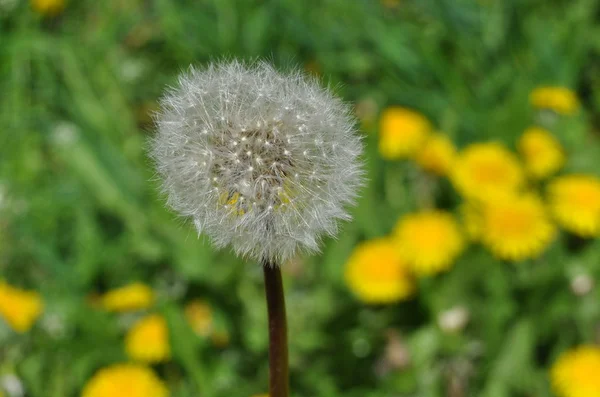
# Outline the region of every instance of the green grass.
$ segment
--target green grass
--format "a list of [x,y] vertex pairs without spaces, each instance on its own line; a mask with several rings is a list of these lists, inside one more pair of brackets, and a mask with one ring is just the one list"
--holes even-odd
[[[570,292],[569,282],[578,273],[600,278],[600,241],[575,244],[564,234],[542,258],[515,265],[499,262],[479,246],[471,246],[449,273],[421,281],[418,295],[406,303],[373,308],[356,301],[343,283],[343,264],[357,242],[387,234],[401,214],[418,209],[423,199],[415,185],[413,164],[383,162],[377,154],[376,121],[380,109],[396,104],[418,109],[462,147],[474,141],[498,140],[513,148],[519,135],[537,117],[528,104],[528,92],[540,84],[566,85],[577,91],[585,108],[578,116],[562,120],[555,128],[570,157],[565,171],[600,174],[600,46],[599,3],[594,0],[418,0],[400,0],[397,7],[387,9],[376,1],[218,0],[189,1],[70,1],[61,16],[42,18],[23,0],[12,9],[0,7],[0,277],[15,285],[40,291],[46,303],[45,314],[32,331],[19,336],[0,324],[0,375],[16,372],[31,397],[75,397],[97,368],[125,359],[123,335],[128,318],[89,309],[89,295],[138,279],[149,284],[160,294],[156,309],[168,317],[173,343],[174,359],[154,368],[169,385],[173,397],[206,395],[242,397],[267,391],[267,332],[261,270],[255,263],[243,263],[228,252],[214,252],[186,221],[165,210],[145,150],[158,97],[184,67],[226,57],[267,58],[282,69],[310,64],[348,102],[372,105],[364,125],[370,181],[354,213],[355,221],[345,225],[338,239],[326,243],[322,255],[302,258],[285,275],[290,318],[291,382],[294,397],[475,396],[479,397],[550,396],[547,369],[558,353],[573,345],[598,340],[600,290],[579,298]],[[212,303],[219,325],[230,332],[230,344],[223,349],[193,335],[182,316],[183,303],[199,297]],[[390,329],[410,352],[410,365],[400,370],[378,371]],[[468,307],[472,318],[464,332],[445,334],[435,322],[441,312],[457,305]],[[441,206],[452,208],[460,200],[445,181],[432,199]],[[463,391],[449,392],[458,381]]]

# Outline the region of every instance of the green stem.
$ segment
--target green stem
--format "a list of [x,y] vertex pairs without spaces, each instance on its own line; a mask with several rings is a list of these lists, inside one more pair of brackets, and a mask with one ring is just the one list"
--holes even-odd
[[269,351],[270,373],[269,397],[289,397],[289,391],[287,325],[284,294],[281,272],[280,268],[277,264],[266,262],[263,264],[265,285],[269,322]]

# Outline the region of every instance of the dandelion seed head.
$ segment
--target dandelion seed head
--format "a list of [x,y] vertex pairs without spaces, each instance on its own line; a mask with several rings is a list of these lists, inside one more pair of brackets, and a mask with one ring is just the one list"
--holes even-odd
[[320,86],[317,81],[297,72],[282,74],[266,63],[245,64],[234,61],[211,64],[205,69],[191,68],[180,76],[177,86],[171,89],[161,100],[161,110],[156,119],[158,132],[151,143],[151,156],[161,177],[169,206],[185,217],[191,218],[199,233],[206,233],[217,247],[231,246],[238,254],[264,261],[282,263],[300,250],[317,251],[321,236],[337,234],[338,220],[350,218],[344,208],[354,200],[362,180],[361,156],[362,148],[349,108]]

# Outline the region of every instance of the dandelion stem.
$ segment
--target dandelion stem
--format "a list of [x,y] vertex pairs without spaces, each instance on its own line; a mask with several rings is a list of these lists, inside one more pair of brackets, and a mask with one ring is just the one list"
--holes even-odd
[[265,286],[269,323],[269,335],[270,391],[269,397],[289,397],[289,391],[288,358],[287,325],[284,294],[281,272],[279,265],[267,262],[263,263]]

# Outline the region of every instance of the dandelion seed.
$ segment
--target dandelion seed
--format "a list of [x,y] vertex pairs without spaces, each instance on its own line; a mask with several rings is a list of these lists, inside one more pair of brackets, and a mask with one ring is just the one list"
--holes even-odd
[[[168,205],[183,216],[192,218],[199,232],[207,234],[217,247],[231,246],[238,254],[262,261],[282,263],[300,250],[317,251],[321,236],[336,234],[338,221],[350,218],[343,207],[353,202],[362,179],[362,172],[359,157],[363,149],[349,108],[318,85],[316,81],[297,72],[288,75],[278,72],[266,63],[244,64],[235,61],[212,64],[203,70],[193,68],[179,77],[179,84],[162,98],[161,111],[156,119],[158,132],[151,145],[151,155],[162,179]],[[202,162],[195,161],[205,153],[209,154],[210,161]],[[238,195],[245,196],[245,200],[229,200]],[[279,192],[282,187],[286,193],[283,197]]]

